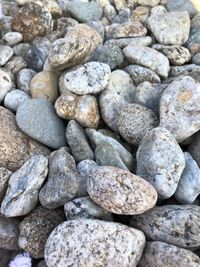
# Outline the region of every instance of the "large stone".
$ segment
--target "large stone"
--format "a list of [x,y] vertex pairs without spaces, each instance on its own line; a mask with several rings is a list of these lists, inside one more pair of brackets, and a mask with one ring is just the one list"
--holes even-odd
[[12,86],[12,82],[10,77],[8,73],[0,69],[0,103],[2,102],[6,94],[11,90]]

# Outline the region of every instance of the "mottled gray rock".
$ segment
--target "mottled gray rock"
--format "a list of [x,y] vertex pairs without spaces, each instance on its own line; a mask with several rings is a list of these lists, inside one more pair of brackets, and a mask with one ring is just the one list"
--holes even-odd
[[125,56],[131,63],[140,65],[144,67],[150,68],[153,72],[154,71],[163,78],[167,78],[170,67],[168,58],[159,52],[154,49],[147,47],[132,46],[128,46],[123,49],[123,51]]
[[18,32],[10,32],[6,33],[3,37],[3,40],[7,42],[9,44],[7,45],[13,46],[21,42],[23,38],[22,34]]
[[189,13],[190,17],[193,17],[197,12],[197,11],[191,0],[175,0],[177,1],[172,0],[168,0],[166,3],[167,10],[171,12],[172,11],[187,11]]
[[1,205],[1,213],[8,217],[12,217],[21,216],[28,214],[32,210],[34,209],[38,202],[38,192],[42,185],[47,175],[48,171],[48,159],[41,155],[35,155],[28,160],[21,168],[11,175],[8,185],[8,189],[6,193],[5,197]]
[[190,31],[190,18],[187,12],[183,11],[184,12],[167,12],[163,14],[153,14],[149,17],[148,22],[150,29],[159,43],[166,45],[181,45],[185,43],[188,40]]
[[131,20],[131,12],[130,8],[127,7],[127,8],[120,10],[118,14],[113,18],[112,23],[118,23],[122,24],[127,22]]
[[153,7],[150,12],[151,16],[153,14],[163,14],[167,12],[167,10],[164,6],[160,5]]
[[51,103],[44,99],[30,99],[32,100],[27,100],[21,104],[18,108],[16,116],[16,120],[19,127],[22,131],[36,140],[48,146],[56,149],[61,147],[65,145],[66,141],[65,134],[65,128],[63,123],[60,119],[56,114],[55,110]]
[[200,53],[198,53],[192,57],[192,63],[197,64],[195,65],[200,65]]
[[159,4],[160,2],[160,0],[137,0],[137,3],[140,5],[148,6],[153,7]]
[[160,241],[179,246],[185,248],[200,248],[200,238],[199,234],[200,224],[200,207],[195,205],[166,205],[159,207],[155,207],[151,210],[141,215],[132,216],[131,221],[131,226],[136,227],[145,233],[147,237],[155,241]]
[[12,82],[10,77],[8,73],[0,69],[0,103],[2,102],[6,94],[11,90],[12,86]]
[[64,221],[64,214],[62,210],[60,209],[49,210],[39,206],[34,210],[27,216],[25,218],[20,224],[19,231],[19,236],[18,243],[20,247],[20,248],[29,253],[34,258],[43,258],[44,256],[44,250],[47,239],[54,228]]
[[175,137],[178,142],[181,142],[191,136],[200,129],[200,109],[199,105],[200,97],[200,83],[197,82],[192,78],[188,76],[184,76],[179,78],[178,78],[169,85],[164,91],[161,97],[160,102],[160,126],[165,128],[169,130]]
[[31,46],[29,43],[21,43],[13,46],[14,54],[17,56],[23,56],[23,58],[26,54],[28,50]]
[[130,75],[133,80],[133,83],[136,85],[138,85],[143,82],[147,81],[153,83],[160,83],[161,81],[159,76],[153,71],[147,68],[141,67],[143,66],[135,65],[128,65],[125,69]]
[[115,45],[121,48],[123,48],[129,45],[134,46],[149,46],[152,42],[152,40],[150,36],[144,36],[140,37],[131,37],[127,38],[111,39],[106,41],[105,44],[108,45]]
[[9,266],[10,261],[12,258],[16,256],[17,252],[18,251],[14,251],[0,248],[0,259],[1,265],[2,267],[6,267]]
[[198,72],[200,71],[200,66],[199,66],[195,64],[186,64],[182,66],[172,66],[170,69],[170,76],[174,77],[182,75],[186,76],[187,74],[188,76],[193,73]]
[[181,149],[173,136],[164,128],[159,127],[155,128],[148,132],[141,142],[137,152],[137,174],[145,179],[149,182],[157,189],[158,195],[160,199],[167,199],[171,197],[175,192],[183,170],[185,166],[185,160],[184,155]]
[[138,267],[165,267],[169,266],[174,267],[199,267],[200,265],[200,259],[197,255],[190,251],[179,247],[162,242],[158,241],[154,241],[152,242],[147,242],[146,245],[142,258],[140,260]]
[[62,146],[59,150],[52,152],[49,158],[49,172],[47,181],[41,189],[39,193],[39,199],[42,206],[52,209],[59,207],[63,205],[67,202],[74,198],[76,194],[79,187],[79,181],[80,179],[78,174],[76,171],[76,166],[74,158],[68,153],[66,148]]
[[12,172],[7,169],[3,167],[0,167],[0,201],[1,203],[6,193],[7,187],[8,187],[8,183],[9,179],[12,174]]
[[4,106],[14,112],[16,112],[18,108],[19,105],[25,101],[31,98],[27,93],[21,90],[15,89],[17,90],[13,90],[7,93],[4,99]]
[[21,90],[25,91],[25,92],[30,94],[31,93],[30,90],[30,83],[32,79],[36,74],[36,72],[35,71],[31,69],[26,68],[21,70],[20,71],[17,76],[17,87]]
[[14,52],[12,48],[7,45],[0,45],[0,67],[5,65],[12,56],[13,56]]
[[104,38],[104,27],[103,23],[99,20],[89,20],[91,21],[87,21],[86,24],[93,28],[99,33],[103,40]]
[[[47,241],[45,252],[45,260],[48,266],[49,267],[60,267],[64,266],[67,267],[71,265],[91,266],[95,267],[100,266],[107,266],[136,267],[142,254],[145,244],[145,238],[142,232],[118,223],[101,221],[97,220],[84,219],[82,220],[74,220],[62,223],[53,231]],[[111,251],[108,255],[107,251]]]
[[154,207],[156,203],[157,199],[157,194],[155,189],[146,181],[140,177],[132,174],[129,171],[120,169],[115,167],[106,166],[104,167],[99,167],[95,169],[89,174],[87,182],[87,190],[91,199],[103,208],[113,213],[120,214],[130,215],[143,213],[148,210]]
[[5,66],[4,64],[4,69],[5,71],[10,72],[14,75],[17,75],[21,69],[25,68],[27,67],[27,63],[23,57],[21,56],[13,56],[6,64]]
[[199,154],[200,148],[200,132],[197,132],[194,136],[194,138],[191,143],[187,150],[191,155],[193,158],[197,163],[200,168],[200,152]]
[[90,197],[86,196],[88,197],[83,197],[77,198],[69,202],[64,205],[64,209],[67,220],[86,219],[96,219],[108,221],[112,221],[113,219],[112,214],[99,206],[94,202],[92,201]]

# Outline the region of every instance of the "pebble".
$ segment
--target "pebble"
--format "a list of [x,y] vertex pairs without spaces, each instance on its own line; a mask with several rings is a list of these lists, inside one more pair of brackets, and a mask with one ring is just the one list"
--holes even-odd
[[167,12],[163,14],[153,14],[149,17],[148,22],[149,27],[151,31],[154,35],[158,42],[165,45],[181,45],[185,43],[188,40],[190,31],[190,19],[188,13],[189,12],[183,11],[184,12],[178,11],[180,12]]
[[160,0],[137,0],[137,3],[140,5],[152,7],[157,6],[160,2]]
[[0,69],[0,103],[1,103],[6,95],[12,88],[12,82],[10,77],[8,73]]
[[51,103],[44,99],[39,99],[35,99],[27,100],[20,105],[17,110],[16,118],[17,124],[21,130],[29,136],[38,141],[52,148],[57,149],[65,145],[66,141],[65,134],[65,128],[63,123],[56,114],[55,110]]
[[50,234],[53,230],[57,226],[64,221],[64,214],[62,210],[61,209],[49,210],[39,206],[29,214],[23,220],[20,224],[19,231],[19,236],[18,243],[20,247],[20,248],[29,253],[34,258],[43,258],[44,256],[44,250],[46,242]]
[[191,73],[199,72],[200,70],[200,66],[193,64],[185,64],[187,65],[179,66],[172,66],[170,69],[170,76],[173,77],[181,76],[181,75],[183,76],[187,76],[187,75],[189,76],[193,74]]
[[120,10],[118,14],[115,14],[115,16],[112,20],[112,23],[117,23],[122,24],[127,22],[130,21],[131,17],[131,10],[129,8],[125,8],[125,9]]
[[7,45],[13,46],[21,42],[23,38],[23,35],[21,33],[17,32],[10,32],[6,33],[3,37],[3,40],[7,42],[9,44]]
[[166,4],[166,6],[167,10],[171,12],[172,11],[187,11],[190,16],[190,17],[194,17],[196,15],[197,11],[194,5],[191,0],[175,0],[177,1],[172,0],[168,0]]
[[2,202],[3,199],[6,193],[7,187],[8,187],[8,183],[9,179],[12,174],[13,173],[9,170],[3,167],[0,167],[0,201]]
[[27,63],[23,57],[19,56],[13,56],[7,63],[4,67],[5,71],[10,72],[14,75],[17,75],[21,69],[23,69],[27,67]]
[[27,68],[20,70],[17,76],[17,88],[19,88],[19,89],[24,91],[29,94],[31,93],[30,88],[30,83],[32,79],[36,74],[36,72],[34,70]]
[[13,55],[14,53],[13,49],[10,46],[6,45],[0,45],[0,67],[4,66],[9,60]]
[[197,162],[198,166],[200,166],[200,155],[199,150],[200,152],[199,148],[200,150],[200,134],[198,131],[194,136],[194,137],[192,141],[187,150],[191,155],[196,162]]
[[103,40],[104,38],[104,34],[105,32],[103,23],[99,20],[95,21],[96,20],[89,20],[91,21],[87,21],[86,24],[92,28],[93,28],[99,33],[102,38]]
[[134,22],[136,21],[140,21],[142,24],[147,25],[147,20],[149,16],[149,11],[150,11],[148,7],[146,6],[140,6],[136,7],[133,11],[132,10],[131,17]]
[[105,45],[115,45],[119,47],[119,48],[123,48],[130,45],[131,46],[149,46],[152,42],[152,38],[149,36],[143,36],[141,37],[136,37],[122,38],[114,39],[110,39],[105,42]]
[[15,89],[17,90],[13,90],[7,93],[4,99],[4,106],[8,109],[14,112],[16,112],[18,108],[19,105],[27,100],[29,100],[31,97],[25,92],[21,90]]
[[195,205],[167,205],[159,207],[155,207],[151,210],[141,215],[136,216],[132,216],[130,224],[140,230],[144,232],[148,239],[155,241],[160,241],[164,242],[184,248],[191,249],[200,248],[200,238],[199,234],[200,222],[199,217],[200,211],[200,207]]
[[147,47],[132,46],[128,46],[123,49],[123,51],[125,56],[128,60],[131,63],[140,65],[144,67],[146,67],[157,73],[162,78],[166,78],[168,77],[168,73],[170,68],[168,58],[159,52],[154,49]]
[[12,174],[9,180],[8,189],[6,193],[5,197],[1,205],[1,213],[8,217],[13,217],[22,216],[27,214],[34,209],[38,202],[38,192],[44,181],[47,175],[48,171],[48,159],[41,155],[35,155],[28,160],[22,167]]
[[156,14],[163,14],[167,12],[167,10],[164,6],[160,5],[159,5],[157,6],[156,6],[152,8],[150,13],[151,15]]
[[184,76],[179,78],[178,78],[169,85],[164,91],[161,97],[160,102],[160,126],[165,128],[169,130],[175,137],[178,142],[181,142],[191,136],[196,132],[200,130],[199,119],[200,121],[200,111],[199,107],[200,95],[200,84],[192,78],[188,76]]
[[[57,267],[74,265],[89,266],[120,266],[124,267],[125,266],[129,267],[137,265],[142,254],[145,244],[145,235],[140,231],[118,223],[101,221],[99,220],[81,219],[83,220],[74,220],[65,222],[59,225],[51,234],[47,241],[45,249],[45,260],[48,266],[49,267]],[[110,251],[109,255],[106,251]]]
[[138,149],[137,154],[137,174],[145,179],[153,185],[157,191],[160,199],[167,199],[171,197],[175,192],[182,173],[185,166],[185,160],[184,155],[181,149],[173,136],[165,128],[157,127],[148,132],[143,139]]
[[51,153],[49,159],[49,171],[48,178],[46,182],[41,189],[39,193],[39,198],[40,202],[43,206],[47,208],[52,209],[59,207],[63,205],[67,202],[74,198],[79,187],[79,176],[76,171],[76,167],[74,158],[68,153],[66,148],[64,146],[58,150]]
[[198,53],[192,57],[192,63],[198,65],[200,65],[200,53]]

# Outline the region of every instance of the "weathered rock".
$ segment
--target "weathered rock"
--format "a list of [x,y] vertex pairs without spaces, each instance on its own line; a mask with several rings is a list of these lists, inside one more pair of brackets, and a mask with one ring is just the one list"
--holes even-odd
[[191,0],[178,0],[174,1],[172,0],[168,0],[166,3],[167,10],[170,11],[187,11],[189,13],[190,17],[193,17],[197,12],[197,11],[194,5]]
[[90,20],[89,22],[88,20],[86,24],[93,28],[99,33],[102,38],[103,40],[104,38],[104,34],[105,32],[103,23],[99,20],[95,21],[97,20]]
[[143,36],[141,37],[134,37],[114,39],[107,40],[105,43],[107,45],[115,45],[121,48],[123,48],[129,45],[134,46],[147,46],[151,44],[152,40],[150,36]]
[[21,216],[28,214],[32,210],[34,209],[38,202],[38,192],[44,181],[48,172],[48,159],[41,155],[35,155],[28,160],[21,168],[11,175],[8,185],[8,189],[6,193],[5,197],[1,205],[1,213],[8,217],[12,217]]
[[8,92],[5,97],[4,100],[4,106],[14,112],[16,112],[19,105],[25,101],[31,98],[27,93],[21,90],[13,90],[9,92]]
[[13,56],[14,52],[12,48],[6,45],[0,45],[0,67],[5,65],[12,56]]
[[156,6],[152,8],[150,13],[151,15],[154,14],[163,14],[167,12],[167,10],[164,6],[160,5],[159,5],[157,6]]
[[198,53],[192,57],[192,63],[197,64],[195,65],[200,65],[200,53]]
[[34,258],[43,258],[44,256],[44,250],[47,239],[54,228],[64,221],[64,214],[62,210],[61,209],[49,210],[39,206],[27,216],[26,216],[24,220],[20,223],[18,244],[19,244],[20,248],[29,253]]
[[140,21],[142,24],[147,25],[147,18],[148,20],[150,10],[149,9],[147,6],[138,6],[132,11],[131,15],[131,19],[135,22],[136,21]]
[[10,32],[6,33],[3,37],[3,40],[7,42],[10,46],[13,46],[21,42],[23,38],[22,34],[18,32]]
[[1,203],[4,197],[8,186],[8,182],[10,177],[12,174],[12,172],[7,169],[3,167],[0,167],[0,201]]
[[0,69],[0,103],[2,102],[6,94],[11,90],[12,86],[12,82],[10,77],[8,73]]
[[17,88],[19,88],[19,89],[24,91],[29,94],[31,93],[30,90],[30,83],[32,79],[36,74],[36,72],[35,71],[31,69],[26,68],[21,70],[20,71],[17,76]]
[[172,66],[170,69],[170,76],[175,77],[182,75],[184,76],[188,75],[189,76],[193,74],[191,73],[199,72],[200,70],[200,66],[199,66],[195,64],[186,64],[182,66]]
[[11,72],[13,75],[17,75],[21,69],[22,69],[27,67],[27,63],[23,57],[19,56],[13,56],[7,63],[4,67],[4,70],[8,72]]
[[160,0],[137,0],[138,4],[142,5],[147,6],[153,7],[159,4],[160,2]]
[[[95,267],[100,266],[106,266],[110,267],[111,265],[125,267],[136,267],[142,254],[145,243],[145,238],[142,232],[118,223],[108,222],[96,220],[82,219],[84,220],[74,220],[62,223],[53,231],[47,241],[45,252],[45,260],[48,266],[49,267],[57,267],[74,265],[91,266]],[[110,251],[109,255],[106,251]]]

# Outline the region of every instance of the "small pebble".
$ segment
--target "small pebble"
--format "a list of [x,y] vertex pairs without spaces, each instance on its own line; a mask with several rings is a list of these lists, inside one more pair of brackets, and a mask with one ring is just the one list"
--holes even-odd
[[10,32],[6,33],[3,37],[3,41],[4,40],[11,46],[13,46],[21,42],[23,38],[23,35],[21,33],[17,32]]
[[21,90],[15,89],[17,90],[13,90],[7,93],[4,99],[4,106],[14,112],[16,112],[18,108],[19,105],[27,100],[29,100],[31,97],[25,92]]

